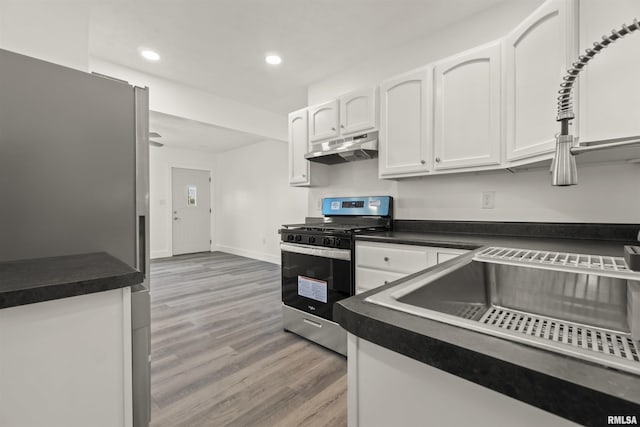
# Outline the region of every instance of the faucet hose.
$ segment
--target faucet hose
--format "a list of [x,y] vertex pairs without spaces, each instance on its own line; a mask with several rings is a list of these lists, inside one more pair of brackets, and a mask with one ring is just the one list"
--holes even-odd
[[590,60],[608,46],[617,40],[635,31],[640,30],[640,24],[636,18],[630,26],[623,24],[619,30],[612,30],[611,34],[602,36],[602,40],[594,42],[592,48],[587,48],[584,55],[579,55],[578,59],[566,73],[561,84],[557,99],[557,116],[556,120],[562,122],[562,130],[561,134],[568,134],[568,122],[575,117],[573,109],[573,100],[572,91],[575,83],[580,72],[587,64]]

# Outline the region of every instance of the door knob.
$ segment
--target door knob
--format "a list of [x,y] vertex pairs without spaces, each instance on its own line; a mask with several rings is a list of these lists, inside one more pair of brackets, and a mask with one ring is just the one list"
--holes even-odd
[[181,218],[177,217],[172,218],[175,220],[179,220]]
[[176,214],[179,212],[176,210],[172,212],[175,214]]
[[435,161],[439,163],[441,161],[440,157],[436,157],[435,160]]
[[334,131],[337,129],[334,127],[332,127],[331,130]]

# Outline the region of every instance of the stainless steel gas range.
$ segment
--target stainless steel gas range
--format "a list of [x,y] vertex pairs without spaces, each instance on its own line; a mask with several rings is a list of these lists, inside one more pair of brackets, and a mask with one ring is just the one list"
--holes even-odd
[[352,197],[324,198],[322,205],[323,219],[302,224],[294,224],[284,225],[280,232],[281,236],[283,317],[284,329],[295,333],[346,356],[346,331],[333,321],[333,306],[335,302],[355,294],[354,271],[355,235],[365,232],[384,231],[391,229],[393,222],[393,198],[389,196],[378,196],[374,197]]

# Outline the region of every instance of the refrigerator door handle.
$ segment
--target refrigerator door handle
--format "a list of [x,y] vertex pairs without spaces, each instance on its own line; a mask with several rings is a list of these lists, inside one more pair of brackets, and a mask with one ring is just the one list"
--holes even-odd
[[135,133],[136,147],[136,227],[136,243],[137,253],[136,268],[145,275],[145,279],[144,286],[149,290],[149,282],[146,277],[150,258],[149,247],[149,142],[149,95],[148,88],[134,87],[136,135]]
[[138,239],[138,250],[137,269],[143,274],[146,280],[147,272],[147,251],[146,244],[147,240],[146,235],[146,215],[139,215],[137,219]]

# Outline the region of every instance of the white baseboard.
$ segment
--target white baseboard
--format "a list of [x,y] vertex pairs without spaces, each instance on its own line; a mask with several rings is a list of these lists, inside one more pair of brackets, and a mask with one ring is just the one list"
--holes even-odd
[[236,255],[250,258],[272,263],[280,265],[281,261],[280,255],[274,255],[261,252],[253,251],[241,248],[237,248],[229,246],[216,244],[213,250],[224,252]]
[[150,257],[151,259],[164,258],[171,257],[172,255],[170,251],[168,250],[161,250],[157,251],[151,251],[150,253]]

